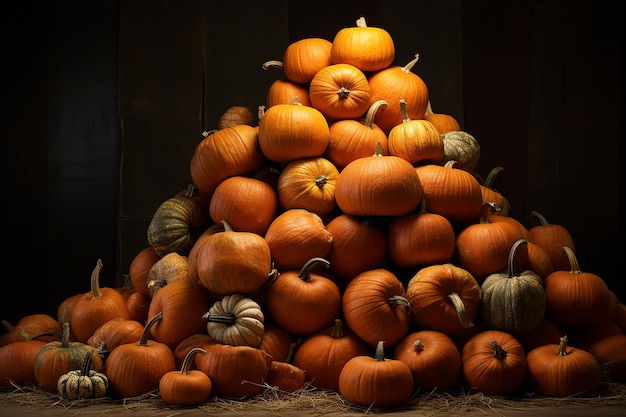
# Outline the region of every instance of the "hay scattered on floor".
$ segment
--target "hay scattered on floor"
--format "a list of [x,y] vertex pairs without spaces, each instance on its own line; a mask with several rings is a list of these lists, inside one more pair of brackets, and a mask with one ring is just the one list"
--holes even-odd
[[[552,407],[565,405],[604,406],[626,406],[626,384],[614,383],[603,383],[601,391],[594,396],[579,395],[563,398],[544,397],[528,394],[517,397],[490,397],[478,392],[430,393],[418,393],[402,407],[393,410],[409,410],[418,409],[422,412],[446,412],[456,415],[478,410],[487,410],[498,415],[512,409],[528,411],[533,408]],[[307,385],[294,393],[287,393],[266,385],[262,394],[250,399],[225,399],[214,397],[194,408],[210,413],[221,411],[229,411],[235,413],[256,410],[266,411],[278,414],[282,411],[305,411],[320,415],[340,412],[375,413],[391,410],[369,409],[356,406],[346,402],[341,395],[333,391],[323,390]],[[122,399],[103,398],[97,399],[68,400],[32,385],[14,386],[0,390],[0,406],[4,403],[33,408],[62,407],[67,409],[94,406],[110,406],[112,412],[119,411],[119,407],[132,411],[174,410],[182,408],[164,403],[156,391],[137,397]]]

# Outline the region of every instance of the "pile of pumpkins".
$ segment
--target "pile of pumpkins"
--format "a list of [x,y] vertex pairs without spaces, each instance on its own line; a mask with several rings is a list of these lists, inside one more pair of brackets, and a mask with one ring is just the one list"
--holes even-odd
[[133,258],[124,288],[99,287],[100,260],[91,273],[91,292],[69,296],[59,307],[57,317],[34,313],[14,325],[5,322],[6,332],[0,338],[0,387],[33,383],[64,398],[136,397],[156,390],[167,404],[198,405],[213,397],[243,399],[256,397],[270,386],[289,393],[308,386],[335,391],[356,406],[383,408],[401,406],[419,393],[452,392],[460,388],[501,396],[525,392],[557,397],[596,394],[604,381],[623,382],[626,378],[626,307],[600,277],[580,270],[572,238],[565,227],[550,223],[536,211],[537,224],[528,228],[509,215],[508,199],[491,186],[502,168],[497,166],[484,181],[474,170],[480,157],[479,142],[450,115],[432,112],[425,83],[412,69],[419,56],[403,67],[391,65],[395,57],[394,41],[385,29],[368,26],[362,17],[355,26],[341,29],[332,42],[316,37],[290,43],[281,61],[267,61],[265,69],[279,68],[284,75],[269,86],[266,103],[255,114],[244,106],[231,106],[219,119],[216,130],[203,133],[190,162],[191,185],[158,206],[147,231],[147,246]]

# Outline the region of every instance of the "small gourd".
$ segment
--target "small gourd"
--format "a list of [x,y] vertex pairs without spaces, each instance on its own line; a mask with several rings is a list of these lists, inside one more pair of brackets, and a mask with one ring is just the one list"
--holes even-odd
[[58,393],[64,398],[73,400],[82,399],[90,399],[101,398],[105,396],[108,389],[109,383],[107,376],[103,373],[91,369],[92,358],[94,351],[90,350],[85,356],[81,369],[68,371],[59,378],[57,384]]

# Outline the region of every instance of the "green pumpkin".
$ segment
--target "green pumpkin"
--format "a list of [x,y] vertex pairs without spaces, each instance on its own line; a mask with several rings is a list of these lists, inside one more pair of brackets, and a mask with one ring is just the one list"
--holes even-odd
[[520,246],[528,242],[524,239],[520,239],[513,244],[510,251],[508,261],[508,270],[504,273],[495,273],[488,276],[481,285],[482,298],[481,303],[481,319],[487,327],[507,332],[516,335],[527,333],[535,329],[544,318],[546,302],[546,296],[541,278],[529,269],[517,275],[515,266],[516,252]]
[[147,240],[157,254],[162,257],[170,253],[176,252],[180,255],[187,255],[195,242],[197,235],[209,225],[210,221],[208,215],[208,204],[210,200],[207,195],[199,194],[194,186],[190,185],[188,189],[165,201],[158,207],[152,218],[147,231]]
[[442,138],[444,146],[444,157],[442,161],[443,165],[449,161],[456,161],[455,167],[472,172],[478,164],[480,157],[480,147],[478,141],[470,134],[464,131],[450,131],[442,134]]

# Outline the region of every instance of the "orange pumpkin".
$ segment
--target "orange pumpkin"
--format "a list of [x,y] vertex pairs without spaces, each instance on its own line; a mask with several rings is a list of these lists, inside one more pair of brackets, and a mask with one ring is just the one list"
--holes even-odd
[[460,333],[466,329],[474,326],[473,321],[477,318],[481,299],[480,286],[471,274],[464,269],[450,263],[432,265],[421,269],[407,282],[406,295],[411,307],[414,324],[419,328],[439,331],[451,337]]
[[200,354],[205,354],[206,350],[198,347],[190,350],[187,354],[180,369],[176,371],[170,371],[164,374],[159,382],[159,393],[161,397],[166,404],[181,405],[197,405],[206,401],[209,397],[212,391],[212,382],[206,374],[192,367],[195,363],[195,355]]
[[399,360],[385,358],[384,341],[378,341],[374,357],[368,356],[357,356],[349,360],[341,370],[339,382],[340,392],[344,399],[354,404],[365,407],[396,407],[406,402],[411,396],[413,389],[413,380],[412,373],[407,364]]
[[[507,269],[510,250],[516,241],[523,238],[523,233],[511,223],[499,221],[491,221],[487,213],[494,208],[494,204],[485,204],[481,212],[480,221],[467,227],[457,234],[456,243],[456,258],[459,265],[471,273],[477,281],[482,282],[489,275]],[[518,261],[523,264],[527,262],[527,253],[525,245],[518,253]]]
[[138,342],[143,331],[144,325],[136,320],[117,318],[108,321],[99,326],[92,336],[88,339],[87,344],[99,350],[101,354],[104,352],[108,354],[118,346],[127,343],[134,343]]
[[475,390],[487,395],[512,395],[520,390],[525,381],[527,363],[525,350],[519,341],[509,333],[497,330],[487,330],[475,335],[466,342],[461,351],[462,368],[465,381],[471,390]]
[[442,134],[451,131],[458,131],[462,129],[457,119],[453,116],[449,114],[443,113],[437,113],[433,112],[430,100],[429,101],[424,115],[424,119],[430,122],[434,125],[438,132]]
[[156,252],[152,246],[148,246],[136,254],[132,260],[129,269],[129,277],[136,292],[140,292],[148,295],[149,291],[147,286],[148,282],[148,275],[151,268],[161,257]]
[[584,350],[568,346],[568,336],[562,336],[558,343],[545,344],[527,352],[527,379],[530,389],[539,395],[562,398],[580,394],[587,395],[594,394],[600,387],[602,379],[602,370],[600,365],[592,354]]
[[419,178],[412,165],[404,159],[394,156],[382,154],[382,148],[379,143],[373,156],[356,159],[347,165],[340,173],[335,186],[335,196],[338,206],[344,213],[359,216],[398,216],[406,214],[416,209],[422,198],[423,190]]
[[188,263],[188,257],[179,254],[175,252],[171,252],[161,258],[153,265],[148,274],[148,289],[151,296],[153,298],[157,291],[171,282],[178,280],[196,280],[195,278],[191,278],[189,274]]
[[365,74],[355,66],[348,64],[334,64],[321,69],[312,79],[309,86],[309,96],[313,107],[317,109],[329,120],[353,119],[361,117],[366,113],[370,103],[370,88]]
[[228,222],[234,230],[245,232],[252,232],[262,236],[266,233],[267,229],[277,214],[279,203],[277,194],[273,187],[258,177],[234,176],[224,180],[217,187],[211,199],[209,210],[210,215],[215,223]]
[[332,64],[331,53],[332,44],[329,40],[317,37],[305,38],[290,43],[284,52],[283,57],[282,64],[285,75],[288,79],[296,83],[305,84],[309,84],[317,72],[326,67]]
[[326,229],[333,237],[333,244],[327,257],[332,271],[338,278],[349,281],[361,273],[379,267],[385,259],[387,252],[387,243],[384,228],[373,218],[364,218],[347,214],[340,214],[328,222]]
[[532,227],[529,230],[528,240],[544,249],[547,253],[551,261],[553,267],[555,271],[568,271],[571,265],[568,257],[562,249],[566,245],[575,255],[576,251],[573,239],[567,228],[561,225],[551,223],[540,213],[532,210],[531,214],[539,220],[540,224]]
[[23,386],[29,383],[34,384],[36,381],[34,367],[35,363],[35,359],[40,350],[49,342],[35,339],[24,339],[0,346],[0,387],[10,387],[14,385]]
[[[278,199],[283,210],[295,209],[304,209],[323,217],[327,216],[336,208],[335,193],[335,183],[340,172],[331,161],[322,157],[313,157],[293,161],[283,168],[278,180],[277,187]],[[266,229],[261,235],[265,235]]]
[[114,397],[121,398],[136,397],[158,389],[160,379],[168,372],[176,370],[176,365],[172,350],[164,343],[149,339],[151,327],[163,317],[163,313],[159,312],[150,318],[144,327],[141,337],[137,343],[122,344],[112,351],[105,362],[104,371],[108,378],[110,391]]
[[454,162],[452,161],[443,166],[435,164],[418,165],[415,169],[422,187],[424,196],[429,212],[440,214],[452,222],[464,225],[474,223],[480,216],[482,205],[482,195],[479,181],[467,171],[456,168]]
[[316,257],[305,263],[299,271],[291,269],[283,271],[270,279],[266,292],[266,306],[269,316],[272,320],[292,334],[301,335],[307,335],[319,331],[328,326],[339,315],[341,308],[341,293],[337,285],[330,279],[313,271],[320,266],[329,267],[328,261],[322,258]]
[[402,122],[391,129],[388,135],[388,143],[390,155],[394,155],[404,159],[413,165],[438,162],[444,157],[444,149],[442,137],[434,125],[429,121],[422,119],[410,119],[407,110],[407,102],[402,98],[400,102]]
[[387,229],[387,237],[389,258],[396,265],[403,268],[421,266],[449,262],[454,256],[456,239],[455,232],[450,221],[441,215],[427,211],[424,198],[419,213],[412,213],[390,219]]
[[342,311],[348,326],[363,340],[371,346],[375,346],[379,340],[384,340],[388,347],[392,347],[407,334],[411,320],[411,308],[402,283],[396,275],[384,268],[379,268],[361,273],[350,281],[344,290],[342,300]]
[[344,63],[353,65],[362,71],[367,72],[381,70],[391,65],[395,57],[395,48],[393,40],[390,34],[383,28],[367,26],[365,18],[361,17],[356,22],[356,27],[349,27],[339,30],[332,41],[331,54],[331,59],[334,64]]
[[556,270],[544,279],[544,285],[546,297],[546,316],[560,326],[593,326],[611,317],[611,295],[607,285],[601,277],[593,273],[581,271],[577,258],[571,248],[564,246],[562,249],[570,260],[570,267],[566,270]]
[[374,122],[386,133],[390,132],[393,127],[402,123],[402,113],[399,103],[402,98],[407,102],[407,114],[410,119],[423,119],[427,108],[429,97],[428,88],[422,78],[412,71],[413,66],[417,63],[420,55],[416,55],[414,59],[404,66],[392,66],[381,70],[369,75],[368,80],[370,88],[370,97],[371,103],[384,99],[390,105],[377,111]]
[[331,123],[329,128],[330,136],[329,143],[325,153],[326,157],[340,170],[354,160],[363,157],[371,156],[376,149],[377,144],[380,143],[381,147],[381,154],[388,155],[388,142],[386,134],[373,122],[375,115],[379,108],[388,105],[384,100],[379,100],[370,106],[363,120],[357,119],[350,119],[338,120]]
[[194,245],[194,252],[189,256],[190,269],[197,273],[199,282],[211,292],[224,295],[235,293],[249,293],[257,290],[263,286],[269,277],[272,267],[270,248],[267,241],[260,235],[250,232],[241,232],[233,230],[227,222],[222,221],[223,231],[210,233]]
[[269,248],[273,262],[279,270],[300,268],[313,257],[326,257],[333,245],[333,238],[326,228],[321,217],[314,213],[304,209],[293,208],[285,211],[274,219],[265,235],[265,240]]
[[203,139],[196,147],[190,161],[190,172],[193,183],[201,192],[210,196],[224,179],[237,175],[245,175],[254,173],[261,169],[266,161],[260,148],[257,128],[245,124],[241,124],[215,131]]
[[77,301],[72,310],[70,322],[73,333],[78,341],[86,343],[88,340],[101,325],[110,320],[120,317],[124,319],[130,319],[131,317],[125,299],[118,291],[113,288],[105,287],[100,287],[100,272],[103,265],[99,258],[91,276],[91,290],[85,294]]
[[308,83],[306,84],[297,83],[287,79],[278,79],[273,82],[268,89],[266,95],[266,105],[261,108],[264,110],[259,112],[262,117],[263,111],[271,108],[279,104],[289,104],[298,103],[304,106],[311,106],[311,102],[309,96]]
[[61,339],[62,332],[62,328],[56,318],[44,313],[37,313],[24,316],[14,325],[5,320],[1,320],[5,331],[0,337],[0,347],[12,343],[19,341],[37,339],[45,342],[49,342]]
[[294,364],[305,371],[307,378],[313,386],[339,392],[339,378],[341,370],[347,361],[357,356],[369,355],[369,346],[365,343],[346,326],[341,319],[336,318],[332,326],[310,335],[297,345],[293,359]]
[[420,330],[407,335],[398,343],[394,349],[393,357],[407,364],[412,371],[413,379],[413,390],[423,392],[445,392],[451,389],[458,383],[461,376],[461,355],[458,348],[450,337],[441,332],[430,330]]

